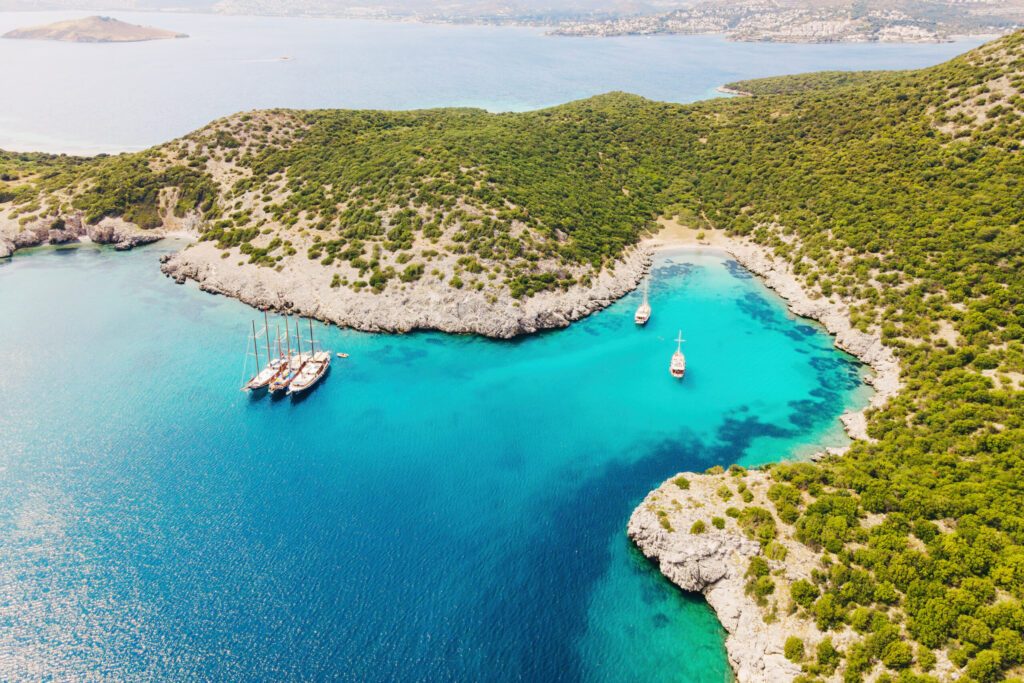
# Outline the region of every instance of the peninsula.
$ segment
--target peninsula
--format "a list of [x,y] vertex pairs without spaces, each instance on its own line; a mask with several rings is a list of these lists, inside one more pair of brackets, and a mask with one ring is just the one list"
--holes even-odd
[[136,42],[168,39],[187,38],[187,34],[155,28],[131,24],[107,16],[92,16],[84,18],[13,30],[3,34],[3,38],[14,39],[51,40],[56,41],[86,43],[109,43]]
[[751,472],[722,462],[703,473],[675,473],[639,506],[627,533],[672,582],[705,594],[727,630],[729,657],[740,681],[817,680],[995,681],[1020,675],[1024,666],[1024,522],[1020,509],[1024,471],[1024,154],[1024,32],[1016,32],[936,67],[911,72],[825,73],[728,84],[749,96],[677,106],[617,92],[534,112],[497,114],[467,108],[405,112],[268,110],[237,114],[146,152],[88,159],[34,154],[0,154],[0,255],[34,244],[90,238],[124,245],[181,231],[196,240],[162,264],[167,275],[254,303],[368,329],[400,331],[424,327],[505,337],[568,324],[632,288],[643,272],[655,234],[668,219],[721,245],[786,298],[796,313],[820,319],[844,347],[872,365],[877,396],[866,411],[843,418],[855,443],[809,462],[783,463]]

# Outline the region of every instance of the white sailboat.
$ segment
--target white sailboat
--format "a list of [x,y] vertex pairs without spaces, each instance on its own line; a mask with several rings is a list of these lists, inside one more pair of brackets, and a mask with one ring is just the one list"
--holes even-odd
[[636,310],[634,319],[636,324],[642,326],[647,323],[651,315],[652,310],[649,303],[648,292],[648,281],[645,280],[644,285],[643,298],[642,302]]
[[[297,353],[292,355],[290,344],[290,333],[286,316],[285,320],[287,352],[284,370],[269,384],[269,390],[272,394],[287,389],[291,383],[297,376],[305,363],[309,359],[308,355],[301,353],[301,344],[297,334],[296,339],[297,347]],[[298,333],[298,322],[296,322],[296,330]]]
[[685,357],[681,350],[681,343],[685,341],[682,337],[680,330],[676,340],[677,342],[677,349],[671,358],[670,367],[670,374],[677,379],[683,378],[686,368],[686,362]]
[[330,351],[325,350],[315,351],[315,342],[313,332],[312,319],[309,319],[310,333],[310,351],[307,359],[302,365],[297,375],[293,378],[288,386],[287,393],[291,396],[306,391],[316,385],[325,375],[330,366],[331,356]]
[[269,326],[267,316],[265,312],[265,324],[263,332],[266,342],[266,352],[267,360],[266,365],[260,368],[259,349],[257,341],[258,335],[254,321],[252,321],[252,332],[254,356],[256,361],[256,372],[242,387],[242,391],[256,391],[268,387],[271,383],[284,369],[284,364],[281,358],[272,358],[269,337]]

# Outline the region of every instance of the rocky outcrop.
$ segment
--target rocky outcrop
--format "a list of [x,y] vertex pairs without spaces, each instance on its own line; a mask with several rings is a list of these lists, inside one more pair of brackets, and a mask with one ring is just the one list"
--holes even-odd
[[[745,590],[750,559],[760,553],[760,544],[749,538],[725,512],[728,505],[716,492],[724,485],[733,488],[741,481],[755,496],[754,504],[770,506],[764,495],[770,482],[766,473],[753,470],[741,476],[683,474],[689,488],[681,489],[672,478],[650,493],[632,515],[627,528],[628,535],[646,557],[657,563],[661,573],[683,590],[702,594],[713,609],[728,634],[725,645],[730,664],[738,680],[744,683],[775,683],[791,680],[801,673],[800,667],[784,657],[784,641],[792,635],[800,636],[809,646],[824,637],[812,624],[802,622],[782,609],[776,611],[776,622],[766,623],[763,610]],[[778,540],[789,550],[785,567],[789,577],[804,577],[814,565],[812,556],[799,543],[781,535]],[[704,532],[693,533],[694,523],[703,524]],[[717,517],[722,525],[720,530],[711,521]],[[770,562],[774,569],[782,568],[782,563]]]
[[49,244],[60,245],[79,242],[84,239],[99,244],[111,244],[118,250],[126,250],[163,239],[167,234],[162,230],[144,230],[133,224],[118,218],[105,217],[95,224],[86,224],[78,213],[34,219],[22,225],[18,220],[0,215],[0,258],[11,257],[17,250]]
[[95,224],[86,226],[87,235],[92,242],[100,244],[113,244],[117,250],[127,250],[137,246],[158,241],[164,237],[163,231],[143,231],[136,226],[119,218],[105,217]]
[[633,289],[648,270],[651,252],[645,248],[633,248],[611,270],[605,269],[587,286],[576,285],[566,291],[542,292],[525,299],[515,299],[508,295],[494,297],[483,291],[456,289],[446,282],[422,281],[408,284],[392,283],[381,293],[355,292],[347,288],[333,288],[318,266],[312,272],[300,260],[287,262],[280,270],[264,267],[241,266],[221,257],[223,253],[211,243],[200,242],[170,257],[160,266],[164,273],[181,283],[189,279],[196,281],[204,291],[231,296],[258,308],[289,312],[368,332],[407,332],[420,329],[432,329],[454,333],[473,333],[495,338],[510,338],[543,330],[563,327],[609,305]]

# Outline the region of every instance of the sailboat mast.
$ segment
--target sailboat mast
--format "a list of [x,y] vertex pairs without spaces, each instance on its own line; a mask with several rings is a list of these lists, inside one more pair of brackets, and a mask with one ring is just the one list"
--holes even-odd
[[312,320],[313,319],[309,318],[310,336],[311,334],[310,341],[310,356],[312,357],[315,352],[315,347],[313,331]]
[[269,340],[269,323],[267,313],[268,312],[264,311],[265,325],[264,329],[265,339],[266,337],[267,357],[268,363],[269,365],[271,354],[271,346]]
[[275,324],[275,335],[277,347],[278,357],[281,358],[282,354],[282,349],[281,345],[279,325]]
[[296,337],[297,349],[298,355],[301,361],[302,356],[301,347],[301,340],[299,330],[299,325],[298,321],[295,321],[296,331]]
[[[256,361],[256,371],[258,374],[260,366],[258,355],[258,346],[257,341],[255,323],[253,319],[252,324],[254,349]],[[268,357],[268,363],[269,361],[269,355]]]
[[289,361],[290,363],[291,356],[290,339],[290,335],[288,323],[287,316],[285,316],[286,340],[287,352]]

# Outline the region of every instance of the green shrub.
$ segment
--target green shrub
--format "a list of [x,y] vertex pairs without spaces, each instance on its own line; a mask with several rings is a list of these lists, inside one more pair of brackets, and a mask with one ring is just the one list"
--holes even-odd
[[786,639],[784,646],[784,656],[792,662],[799,662],[803,660],[805,656],[805,650],[803,640],[795,636],[791,636]]

